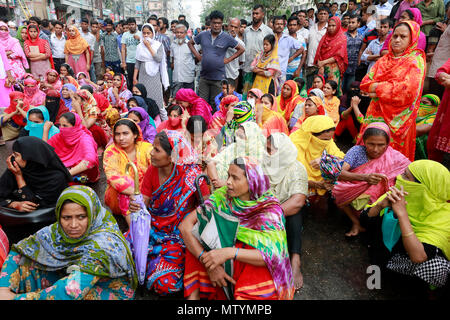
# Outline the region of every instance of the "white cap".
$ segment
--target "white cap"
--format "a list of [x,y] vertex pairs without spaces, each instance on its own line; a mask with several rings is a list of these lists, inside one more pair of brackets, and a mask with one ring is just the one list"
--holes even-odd
[[16,27],[16,23],[12,21],[10,21],[6,24],[10,27],[14,27],[15,28]]

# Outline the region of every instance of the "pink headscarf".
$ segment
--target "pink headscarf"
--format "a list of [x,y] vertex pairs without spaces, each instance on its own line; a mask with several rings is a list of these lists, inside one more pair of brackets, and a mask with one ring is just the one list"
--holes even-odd
[[186,110],[191,115],[189,116],[198,115],[202,116],[205,120],[208,126],[212,120],[212,109],[210,105],[203,99],[198,96],[192,89],[187,89],[183,88],[178,90],[175,97],[176,101],[184,101],[189,102],[192,106]]
[[85,160],[89,162],[89,164],[95,164],[98,168],[99,164],[97,149],[97,145],[90,131],[83,125],[80,117],[74,113],[76,119],[73,127],[66,128],[60,127],[60,133],[56,134],[50,139],[48,140],[48,144],[54,147],[57,154],[66,167],[70,168],[80,163],[80,161]]
[[[44,105],[45,103],[46,94],[42,91],[39,88],[39,82],[32,78],[26,78],[24,82],[24,93],[25,97],[24,98],[24,105],[25,107],[30,106],[37,106]],[[32,87],[28,87],[29,84],[35,85]]]
[[0,30],[0,47],[1,45],[4,49],[6,53],[6,51],[11,51],[17,56],[13,59],[15,59],[19,58],[21,61],[23,65],[24,69],[28,69],[29,67],[28,61],[22,48],[18,39],[11,37],[10,32],[9,34],[9,28],[7,24],[3,22],[0,22],[0,27],[6,27],[8,30],[7,32],[1,32]]

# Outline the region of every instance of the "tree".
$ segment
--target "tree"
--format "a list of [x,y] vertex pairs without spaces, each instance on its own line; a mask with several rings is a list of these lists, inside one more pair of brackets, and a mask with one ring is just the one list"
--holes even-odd
[[208,16],[212,11],[217,10],[223,13],[225,18],[223,22],[228,21],[229,18],[238,17],[243,17],[248,14],[249,11],[247,6],[244,1],[240,0],[209,0],[206,4],[200,17],[202,22],[205,21],[206,16]]

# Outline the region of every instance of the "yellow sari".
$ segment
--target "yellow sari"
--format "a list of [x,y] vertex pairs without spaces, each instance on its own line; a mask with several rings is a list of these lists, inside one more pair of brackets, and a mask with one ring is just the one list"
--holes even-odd
[[272,80],[274,81],[275,93],[277,92],[278,86],[278,78],[281,74],[281,70],[278,58],[278,49],[276,45],[275,47],[268,56],[265,55],[263,50],[259,55],[258,54],[252,63],[252,67],[256,66],[257,67],[265,70],[270,73],[270,76],[264,76],[257,74],[256,75],[253,83],[252,88],[260,89],[264,94],[269,93],[269,88]]

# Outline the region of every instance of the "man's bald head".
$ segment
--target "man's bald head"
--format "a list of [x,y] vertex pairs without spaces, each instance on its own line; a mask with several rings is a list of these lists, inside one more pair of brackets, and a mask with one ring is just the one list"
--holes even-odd
[[238,35],[241,23],[240,24],[240,19],[236,18],[231,18],[230,17],[229,22],[228,30],[231,36],[235,37]]

